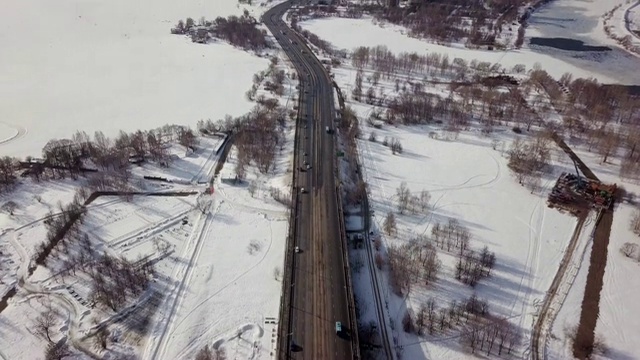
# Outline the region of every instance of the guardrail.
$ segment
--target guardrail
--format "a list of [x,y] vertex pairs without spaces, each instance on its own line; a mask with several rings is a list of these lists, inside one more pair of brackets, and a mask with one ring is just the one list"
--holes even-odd
[[353,287],[348,255],[348,242],[347,242],[345,225],[344,214],[342,206],[341,188],[338,184],[336,187],[336,199],[339,216],[339,224],[342,252],[341,251],[344,271],[349,314],[349,321],[352,349],[353,359],[360,359],[360,354],[357,321],[355,307],[355,300],[353,294]]
[[[349,313],[349,324],[352,336],[351,337],[353,359],[360,359],[360,353],[358,333],[357,318],[355,308],[355,299],[353,293],[353,287],[349,262],[348,253],[348,244],[346,236],[346,232],[344,214],[342,203],[341,184],[339,173],[338,157],[334,155],[334,165],[336,181],[336,199],[339,218],[339,228],[341,240],[342,254],[342,260],[344,268],[344,272]],[[340,106],[343,106],[341,102]]]
[[298,99],[298,112],[295,125],[296,127],[294,138],[293,174],[292,179],[291,194],[292,208],[290,208],[289,233],[286,241],[285,250],[285,257],[283,273],[283,280],[280,307],[280,316],[278,330],[278,339],[276,349],[279,358],[286,358],[291,346],[291,341],[290,330],[292,326],[292,315],[293,293],[292,288],[295,278],[295,256],[292,256],[297,234],[297,225],[296,216],[298,212],[298,193],[297,189],[298,173],[296,167],[298,163],[299,129],[302,107],[302,96],[299,92]]

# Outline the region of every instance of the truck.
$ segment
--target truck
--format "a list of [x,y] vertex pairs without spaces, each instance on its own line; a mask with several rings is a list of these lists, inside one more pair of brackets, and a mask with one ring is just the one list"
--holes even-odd
[[331,134],[332,132],[331,128],[328,126],[326,126],[325,129],[326,129],[326,133]]

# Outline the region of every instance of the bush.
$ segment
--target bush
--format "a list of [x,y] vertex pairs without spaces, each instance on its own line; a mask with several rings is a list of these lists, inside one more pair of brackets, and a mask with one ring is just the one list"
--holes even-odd
[[376,141],[377,143],[377,137],[375,132],[371,132],[369,137],[368,140],[375,143]]
[[630,258],[634,258],[637,253],[638,253],[639,245],[633,243],[627,242],[625,243],[624,243],[620,249],[620,250],[626,257]]

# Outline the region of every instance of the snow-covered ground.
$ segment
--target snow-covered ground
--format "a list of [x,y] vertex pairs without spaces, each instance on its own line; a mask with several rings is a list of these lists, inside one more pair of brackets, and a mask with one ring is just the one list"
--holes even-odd
[[603,358],[616,359],[631,359],[638,355],[638,345],[636,340],[640,335],[640,309],[636,300],[640,286],[640,279],[636,276],[629,276],[638,272],[640,265],[637,259],[625,257],[620,250],[624,243],[629,242],[639,245],[638,236],[629,231],[629,223],[632,217],[632,213],[637,210],[637,206],[622,204],[616,208],[608,252],[598,322],[596,326],[596,334],[604,338],[609,351]]
[[[416,234],[429,234],[430,226],[437,222],[445,223],[449,218],[455,218],[472,231],[472,248],[479,249],[486,245],[496,253],[497,261],[496,269],[492,276],[473,289],[453,279],[455,257],[440,253],[444,269],[440,280],[431,288],[418,290],[405,299],[392,298],[390,312],[396,324],[401,323],[404,305],[415,310],[430,297],[437,299],[437,304],[447,304],[454,299],[459,301],[475,291],[490,302],[492,314],[509,317],[512,322],[525,329],[531,327],[535,304],[541,301],[550,284],[575,225],[575,219],[546,207],[546,194],[555,179],[549,177],[543,185],[545,191],[532,195],[510,176],[505,157],[498,151],[491,149],[490,140],[471,134],[464,134],[456,141],[431,140],[427,134],[431,129],[416,130],[400,127],[377,130],[380,136],[392,136],[403,142],[404,155],[395,156],[384,146],[364,140],[360,142],[365,173],[370,186],[373,209],[377,215],[375,221],[376,227],[382,228],[383,215],[394,208],[394,191],[404,180],[412,192],[429,191],[433,198],[431,214],[423,218],[398,216],[400,237],[386,239],[387,245],[400,244]],[[406,358],[422,358],[424,353],[436,358],[458,358],[465,356],[457,351],[457,340],[441,342],[436,338],[424,343],[399,331],[399,344],[403,345]],[[428,169],[423,172],[415,172],[416,168]]]
[[169,123],[195,125],[199,119],[220,119],[226,114],[241,115],[251,106],[244,96],[254,73],[266,67],[267,61],[222,42],[204,45],[192,43],[188,37],[169,34],[171,29],[180,19],[237,15],[247,8],[257,19],[267,7],[243,5],[234,0],[207,2],[191,0],[177,2],[168,0],[131,2],[123,0],[104,2],[90,2],[75,0],[48,1],[44,0],[11,1],[1,0],[0,32],[0,150],[4,156],[39,156],[42,146],[52,138],[68,138],[79,128],[90,134],[100,129],[110,136],[116,135],[119,130],[129,131],[154,128]]
[[144,358],[193,358],[198,350],[205,345],[223,348],[231,358],[268,358],[273,349],[271,341],[276,326],[265,322],[265,318],[278,318],[280,283],[274,277],[274,269],[282,266],[288,216],[284,207],[272,201],[265,203],[261,197],[255,199],[250,197],[245,186],[236,186],[219,183],[216,186],[211,215],[197,216],[190,242],[195,243],[195,248],[189,250],[185,263],[179,264],[165,274],[173,280],[180,283],[167,299],[167,306],[163,306],[144,354]]
[[547,343],[543,344],[548,358],[553,359],[569,359],[573,358],[573,351],[572,344],[569,338],[575,331],[579,322],[584,294],[587,279],[591,249],[593,242],[591,236],[594,224],[593,218],[585,225],[574,255],[574,262],[569,267],[566,274],[566,281],[564,286],[561,286],[555,296],[555,300],[550,309],[548,321],[554,321],[549,329],[544,329],[548,332]]
[[[272,199],[275,188],[285,197],[289,193],[293,127],[289,122],[283,137],[286,143],[278,156],[274,173],[258,177],[250,166],[246,177],[256,184],[255,197],[250,196],[246,184],[234,185],[220,179],[231,179],[237,153],[233,150],[215,186],[209,213],[201,213],[195,195],[184,197],[133,197],[130,202],[118,197],[99,198],[90,205],[80,231],[88,236],[95,250],[131,261],[154,261],[156,273],[152,287],[138,298],[129,299],[126,310],[115,313],[90,304],[91,280],[85,273],[58,275],[68,255],[55,256],[29,276],[26,270],[37,245],[47,237],[43,216],[72,200],[75,189],[86,184],[85,179],[36,183],[27,177],[16,188],[0,197],[2,205],[11,200],[16,204],[14,212],[0,211],[1,295],[21,280],[17,293],[0,315],[0,359],[41,358],[47,343],[33,330],[36,317],[44,311],[49,298],[57,314],[51,336],[55,342],[65,335],[74,348],[97,351],[84,337],[102,321],[108,321],[111,333],[108,349],[100,354],[106,358],[129,356],[144,358],[191,358],[205,345],[225,351],[231,358],[271,359],[274,348],[279,307],[284,246],[289,216],[285,206]],[[246,7],[257,19],[266,8],[261,1],[250,6],[227,0],[215,3],[130,2],[89,3],[70,0],[55,4],[35,0],[26,2],[3,4],[0,65],[0,118],[0,144],[3,155],[39,156],[43,145],[52,138],[67,138],[78,129],[91,134],[97,129],[112,137],[120,130],[152,129],[168,123],[195,125],[198,120],[243,115],[254,105],[244,97],[254,74],[267,67],[268,60],[221,43],[197,45],[184,36],[170,35],[170,29],[181,19],[241,14]],[[214,172],[223,138],[203,136],[195,153],[189,153],[182,145],[170,144],[171,165],[166,169],[150,162],[132,166],[133,187],[143,189],[202,191]],[[296,84],[288,77],[280,103],[291,108]],[[170,179],[172,183],[143,181],[143,175]],[[279,68],[291,69],[284,60]],[[270,95],[260,88],[257,95]]]
[[[542,181],[542,190],[534,194],[523,188],[509,175],[504,150],[514,138],[510,132],[494,133],[488,137],[475,133],[463,133],[456,140],[436,140],[426,134],[433,132],[441,139],[452,136],[436,127],[421,128],[383,125],[381,129],[373,128],[364,121],[372,111],[372,106],[348,102],[359,113],[363,135],[358,144],[372,200],[376,226],[381,229],[384,214],[395,209],[395,190],[403,180],[413,193],[426,190],[432,194],[432,212],[427,216],[398,216],[400,236],[386,239],[387,245],[399,244],[418,234],[428,234],[433,221],[445,222],[448,217],[458,218],[473,234],[473,247],[480,248],[486,244],[495,253],[499,263],[496,273],[476,287],[479,296],[489,299],[492,313],[509,317],[510,321],[524,329],[523,349],[526,353],[535,314],[555,274],[564,251],[572,235],[576,222],[575,218],[547,208],[544,201],[556,177],[550,176]],[[615,59],[626,71],[594,57],[578,60],[562,51],[526,47],[520,51],[494,52],[440,46],[407,37],[402,28],[387,24],[383,26],[375,25],[368,19],[325,18],[300,22],[301,26],[338,48],[350,50],[358,46],[385,46],[394,52],[445,53],[451,58],[460,57],[500,63],[506,69],[519,63],[531,68],[535,62],[555,77],[569,71],[576,77],[595,77],[604,82],[635,83],[637,73],[630,70],[639,63],[616,47]],[[405,358],[465,358],[455,338],[443,341],[436,337],[423,339],[407,335],[399,329],[406,306],[414,311],[429,297],[436,298],[439,305],[467,296],[473,291],[453,279],[453,264],[449,255],[440,253],[445,268],[440,280],[431,288],[414,290],[407,299],[399,299],[385,290],[385,297],[390,300],[388,312],[397,326],[393,336],[398,336]],[[563,358],[570,356],[565,329],[577,324],[587,273],[594,219],[590,217],[582,230],[574,256],[551,313],[558,313],[551,333],[550,354]],[[591,22],[609,10],[609,3],[582,2],[586,9],[572,13],[571,23],[580,25],[576,32],[591,30],[595,35],[586,44],[612,46],[601,27],[590,28]],[[331,70],[338,84],[350,98],[356,72],[348,65]],[[554,148],[554,176],[562,171],[573,171],[571,161],[559,150]],[[384,137],[400,139],[404,149],[403,155],[392,155],[389,149],[380,144]],[[544,26],[555,27],[560,20],[547,19],[550,23],[545,25],[539,16],[535,22],[533,36],[561,36],[559,32],[550,35],[543,32]],[[616,342],[617,354],[632,354],[629,340],[634,336],[625,336]],[[615,324],[624,306],[617,306],[600,314]],[[615,217],[614,228],[627,229],[629,214]],[[357,294],[366,299],[370,290],[367,284],[356,284]],[[619,245],[612,241],[609,257],[620,257]],[[373,304],[368,304],[363,314],[367,321],[373,319]],[[362,271],[354,276],[357,281],[368,282],[368,271]],[[432,87],[423,90],[442,95],[443,89]],[[394,85],[386,86],[383,79],[380,86],[387,95]],[[369,134],[375,130],[378,142],[367,141]],[[603,181],[620,183],[620,179],[603,177]],[[565,25],[563,36],[574,38]],[[628,325],[619,331],[633,328],[634,322],[631,318]],[[599,323],[597,333],[608,333]],[[551,4],[567,5],[568,1],[559,0]],[[494,140],[500,144],[498,150],[493,150]],[[606,290],[611,298],[616,290]],[[633,284],[625,284],[628,290]],[[588,165],[598,162],[589,160]],[[600,176],[597,166],[594,170]]]
[[[51,299],[58,314],[52,339],[68,336],[77,347],[91,347],[80,337],[95,327],[95,322],[110,319],[112,336],[108,350],[103,354],[109,358],[136,354],[142,358],[191,358],[205,345],[224,350],[230,357],[264,359],[271,357],[278,318],[281,284],[275,269],[282,273],[283,253],[289,216],[286,207],[272,199],[272,187],[286,194],[290,185],[290,157],[293,131],[291,126],[286,133],[287,143],[278,159],[275,173],[268,176],[257,176],[249,169],[248,180],[257,182],[255,197],[250,196],[246,183],[235,185],[226,180],[231,179],[237,156],[233,150],[215,185],[215,195],[193,195],[185,197],[157,197],[135,196],[130,203],[119,197],[100,197],[89,206],[81,229],[89,238],[96,250],[133,261],[143,258],[154,260],[156,273],[154,284],[138,301],[134,315],[119,319],[119,314],[91,305],[89,299],[91,280],[85,275],[60,277],[55,275],[64,264],[64,260],[53,258],[46,267],[38,267],[0,315],[4,328],[13,330],[0,332],[1,355],[6,359],[41,358],[45,345],[43,339],[32,330],[35,317],[44,310],[43,299]],[[72,197],[73,184],[52,181],[34,185],[28,180],[15,193],[41,197],[41,202],[13,196],[19,206],[13,216],[3,215],[3,229],[14,228],[2,233],[0,245],[11,267],[2,269],[4,287],[15,284],[17,277],[26,274],[25,267],[37,244],[45,239],[46,229],[41,219],[57,200],[65,202]],[[196,173],[212,174],[218,159],[215,155],[210,159],[215,143],[204,139],[203,149],[185,161],[191,161]],[[148,171],[158,171],[156,175],[180,178],[180,169],[162,169],[146,165]],[[197,196],[204,196],[212,201],[209,214],[203,214],[196,206]],[[173,185],[174,189],[203,190],[203,185]],[[33,295],[35,291],[47,293],[46,297]],[[25,357],[24,347],[31,349]],[[29,216],[19,216],[27,211]]]

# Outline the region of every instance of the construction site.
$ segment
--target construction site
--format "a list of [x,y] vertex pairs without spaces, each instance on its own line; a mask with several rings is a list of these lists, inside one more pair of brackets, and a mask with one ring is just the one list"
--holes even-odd
[[574,174],[565,172],[560,175],[549,196],[548,201],[548,206],[563,211],[568,211],[577,216],[584,214],[591,209],[601,210],[609,208],[613,201],[617,185],[616,184],[610,185],[604,184],[597,180],[584,177],[578,173]]

